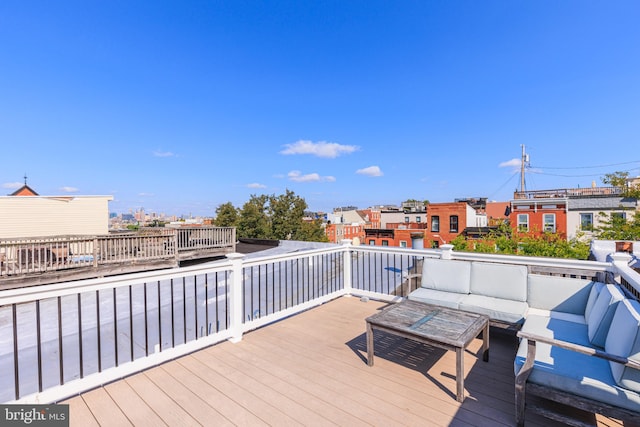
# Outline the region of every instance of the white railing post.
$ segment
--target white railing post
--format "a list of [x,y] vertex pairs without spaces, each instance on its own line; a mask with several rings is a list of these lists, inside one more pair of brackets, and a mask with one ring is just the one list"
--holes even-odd
[[450,244],[445,244],[440,247],[441,253],[441,259],[452,259],[452,257],[454,245]]
[[241,341],[242,337],[243,313],[243,274],[242,274],[244,254],[236,253],[230,253],[225,256],[232,262],[232,268],[229,295],[230,324],[231,338],[228,340],[234,343]]
[[343,275],[344,289],[347,295],[350,295],[352,290],[352,276],[351,253],[352,239],[344,239],[340,241],[344,248],[343,263]]

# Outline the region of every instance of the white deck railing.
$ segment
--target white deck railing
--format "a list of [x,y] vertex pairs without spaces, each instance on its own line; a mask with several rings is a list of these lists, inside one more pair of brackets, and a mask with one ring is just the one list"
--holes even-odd
[[238,341],[246,331],[262,326],[344,295],[366,296],[393,301],[403,297],[412,289],[411,274],[418,271],[425,256],[528,265],[529,271],[563,275],[619,277],[640,290],[640,276],[617,261],[612,263],[452,252],[450,248],[418,250],[373,246],[343,245],[268,257],[247,258],[239,254],[230,254],[225,261],[175,269],[0,291],[0,402],[23,403],[47,403],[56,401],[224,340]]

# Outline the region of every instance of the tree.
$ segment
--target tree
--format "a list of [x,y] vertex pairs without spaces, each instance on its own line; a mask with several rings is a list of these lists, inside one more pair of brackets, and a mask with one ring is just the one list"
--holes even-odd
[[638,199],[640,198],[640,184],[631,185],[629,178],[629,172],[623,171],[617,171],[612,173],[606,174],[602,179],[602,183],[621,189],[623,197],[633,198]]
[[508,225],[503,225],[480,240],[467,240],[461,235],[457,237],[451,242],[454,246],[455,250],[485,253],[512,254],[531,256],[541,256],[576,259],[587,259],[590,251],[589,243],[574,239],[568,241],[560,235],[553,233],[547,233],[536,237],[526,233],[513,233]]
[[297,230],[296,235],[293,236],[293,240],[306,241],[323,242],[327,242],[329,241],[322,226],[322,220],[314,220],[312,221],[303,221],[300,228]]
[[268,197],[264,195],[258,196],[252,195],[249,201],[244,204],[240,212],[237,224],[237,237],[256,238],[268,239],[272,238],[269,218],[267,215],[267,207]]
[[214,221],[214,225],[220,227],[234,227],[237,225],[239,218],[239,214],[237,209],[233,206],[231,202],[228,202],[221,205],[216,208],[216,217]]
[[269,206],[268,211],[271,222],[271,233],[273,239],[284,240],[294,239],[298,235],[303,223],[304,212],[307,207],[306,201],[302,198],[295,195],[295,193],[287,189],[285,194],[278,196],[273,195],[269,197]]
[[626,217],[626,215],[615,214],[607,214],[603,212],[599,213],[601,225],[594,230],[594,234],[597,239],[608,240],[629,240],[636,241],[640,240],[640,211],[634,211],[633,216],[629,221]]

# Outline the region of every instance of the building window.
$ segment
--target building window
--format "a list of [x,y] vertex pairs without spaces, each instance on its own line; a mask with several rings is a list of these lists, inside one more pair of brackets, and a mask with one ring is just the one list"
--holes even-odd
[[543,217],[543,222],[544,232],[556,233],[556,218],[555,214],[544,214]]
[[458,231],[458,216],[456,215],[451,215],[450,218],[450,232],[457,233]]
[[369,241],[369,245],[375,245],[375,241],[374,239],[370,239]]
[[591,213],[581,213],[580,216],[580,229],[584,231],[593,231],[593,214]]
[[388,240],[382,240],[382,246],[389,246],[389,244]]
[[400,241],[400,247],[402,248],[406,248],[407,246],[407,242],[405,241]]
[[416,222],[419,223],[421,223],[421,217],[419,216],[416,217]]
[[404,218],[404,222],[406,223],[409,223],[410,222],[410,218],[411,217],[407,216]]
[[529,230],[529,215],[527,214],[518,214],[517,219],[517,227],[518,231],[523,232],[528,232]]
[[431,219],[431,231],[435,232],[439,232],[439,216],[432,216]]
[[431,247],[435,249],[439,248],[439,241],[433,240],[432,243]]
[[613,212],[611,215],[612,220],[616,221],[626,220],[626,212]]

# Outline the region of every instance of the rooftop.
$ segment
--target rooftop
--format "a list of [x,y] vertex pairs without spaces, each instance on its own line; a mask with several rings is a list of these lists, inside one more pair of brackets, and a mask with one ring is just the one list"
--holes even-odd
[[[345,425],[497,426],[514,424],[514,382],[513,363],[516,347],[516,336],[492,329],[490,359],[486,364],[477,357],[482,343],[478,338],[465,353],[465,401],[460,403],[455,400],[455,354],[376,331],[376,364],[370,368],[366,362],[365,318],[387,305],[373,300],[365,302],[353,297],[341,297],[317,307],[246,334],[239,343],[223,342],[81,394],[63,402],[70,405],[71,425]],[[623,425],[613,420],[586,413],[582,415],[587,423],[602,426]],[[527,426],[559,426],[532,413],[527,416]]]

